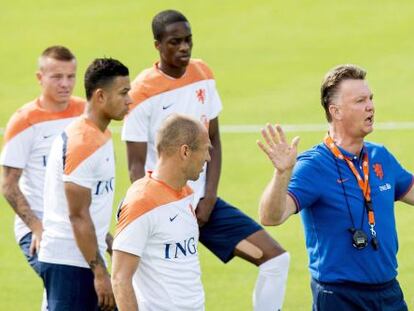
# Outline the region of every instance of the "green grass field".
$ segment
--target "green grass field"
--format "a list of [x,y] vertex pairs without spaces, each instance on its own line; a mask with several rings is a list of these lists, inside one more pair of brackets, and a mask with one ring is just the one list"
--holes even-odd
[[[2,2],[0,35],[1,41],[0,56],[0,127],[4,127],[10,115],[21,105],[38,95],[39,89],[34,77],[37,57],[47,45],[62,44],[71,48],[78,58],[79,72],[75,94],[83,96],[82,77],[86,66],[94,57],[111,56],[119,59],[129,66],[132,77],[157,59],[150,31],[150,23],[153,16],[162,9],[175,8],[181,10],[191,21],[194,39],[193,56],[205,59],[214,70],[224,107],[220,120],[221,125],[278,123],[285,124],[324,123],[324,115],[319,103],[319,88],[321,79],[327,70],[339,63],[356,63],[368,69],[368,79],[375,94],[376,121],[411,121],[414,117],[414,107],[410,89],[414,84],[414,42],[411,37],[414,26],[414,2],[407,0],[397,1],[297,1],[153,1],[58,1],[42,0],[30,2],[16,0]],[[259,196],[272,173],[272,168],[255,144],[258,133],[222,133],[224,160],[219,194],[256,219]],[[2,197],[0,203],[0,310],[39,310],[42,288],[41,281],[28,266],[14,240],[13,231],[13,213]],[[225,266],[201,246],[200,253],[208,311],[251,310],[251,296],[257,269],[237,259]],[[294,217],[285,224],[268,230],[292,255],[292,259],[284,310],[309,310],[311,301],[304,239],[299,217]],[[414,308],[414,237],[412,230],[414,209],[399,203],[396,208],[399,237],[399,276],[409,308]],[[414,171],[413,154],[413,130],[377,131],[368,138],[386,145],[408,169]],[[120,199],[128,186],[124,146],[120,141],[119,134],[114,134],[117,156],[117,184],[116,201]],[[289,133],[289,138],[297,134],[301,136],[300,151],[320,142],[324,132],[314,132]]]

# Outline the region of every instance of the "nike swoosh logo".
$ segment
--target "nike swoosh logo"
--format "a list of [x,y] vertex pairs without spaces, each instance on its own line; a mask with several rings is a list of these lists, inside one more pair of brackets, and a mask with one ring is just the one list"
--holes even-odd
[[166,110],[167,109],[173,105],[173,103],[170,104],[162,107],[163,110]]
[[177,218],[178,214],[173,217],[169,217],[170,222],[172,222]]
[[337,183],[344,183],[349,180],[349,178],[346,178],[342,179],[337,179]]
[[43,138],[46,139],[54,135],[52,134],[48,135],[44,135]]

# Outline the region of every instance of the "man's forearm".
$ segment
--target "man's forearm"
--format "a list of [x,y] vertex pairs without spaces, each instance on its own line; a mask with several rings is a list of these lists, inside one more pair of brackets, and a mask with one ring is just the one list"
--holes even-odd
[[145,176],[145,164],[138,163],[134,163],[129,166],[129,175],[131,183]]
[[218,118],[215,118],[210,121],[209,132],[209,136],[212,147],[210,154],[211,159],[207,164],[206,181],[205,198],[209,198],[216,199],[218,187],[221,171],[222,157],[221,142],[219,128],[219,123]]
[[221,143],[219,138],[217,142],[212,142],[213,148],[211,151],[211,159],[209,163],[207,163],[206,182],[205,197],[213,197],[213,198],[217,197],[217,193],[221,170],[222,157],[221,152]]
[[76,216],[71,215],[70,218],[76,242],[81,252],[88,264],[94,274],[108,274],[106,268],[105,263],[100,253],[98,245],[94,226],[92,220],[88,214],[84,213],[82,215]]
[[282,173],[275,170],[274,174],[271,180],[267,186],[261,198],[259,212],[260,216],[260,220],[263,225],[277,225],[282,223],[286,219],[287,199],[287,190],[291,175],[292,171],[288,170]]
[[106,235],[105,241],[107,246],[107,251],[110,256],[112,256],[112,250],[113,240],[113,236],[108,232]]
[[147,142],[126,142],[127,156],[128,167],[129,175],[131,183],[145,176],[145,168],[147,148]]
[[35,214],[31,209],[25,197],[18,187],[18,184],[9,184],[5,182],[2,187],[3,194],[6,199],[15,212],[29,228],[33,231],[42,230],[42,222]]
[[118,311],[138,311],[138,306],[137,301],[133,287],[132,283],[132,279],[121,279],[123,280],[112,279],[112,285],[114,294],[117,305]]

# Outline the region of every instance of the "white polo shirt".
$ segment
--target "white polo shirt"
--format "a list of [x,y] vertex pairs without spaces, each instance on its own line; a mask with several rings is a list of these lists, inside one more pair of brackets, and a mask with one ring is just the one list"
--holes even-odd
[[176,191],[165,184],[152,178],[148,173],[145,177],[133,183],[129,189],[121,207],[113,245],[113,249],[132,254],[140,257],[140,262],[137,270],[133,278],[133,285],[138,300],[139,310],[146,311],[154,310],[161,311],[199,311],[204,310],[204,293],[201,281],[201,275],[198,254],[198,243],[199,231],[193,207],[193,194],[191,189],[187,186],[180,191]]
[[45,181],[44,202],[45,206],[43,222],[44,230],[39,255],[39,261],[58,264],[62,264],[89,268],[88,264],[84,258],[76,243],[69,217],[67,200],[64,189],[64,182],[71,182],[91,190],[91,202],[89,210],[94,226],[100,252],[103,258],[106,248],[105,238],[109,230],[115,186],[115,176],[114,153],[111,137],[111,133],[107,129],[104,134],[97,128],[95,124],[84,116],[83,116],[66,128],[64,132],[53,143],[47,167]]
[[[145,171],[153,171],[157,160],[156,142],[155,141],[158,129],[163,122],[170,114],[177,113],[188,115],[198,119],[208,127],[209,121],[217,117],[222,108],[222,104],[217,91],[213,74],[209,68],[202,60],[192,59],[189,64],[184,75],[177,79],[167,76],[157,68],[158,64],[140,73],[132,83],[130,94],[134,102],[124,122],[122,133],[122,140],[133,142],[147,142],[147,150]],[[189,184],[195,193],[195,199],[194,206],[197,206],[199,198],[204,197],[206,178],[206,170],[205,168],[196,182],[190,181]]]
[[[43,215],[43,197],[44,179],[49,153],[52,143],[57,136],[61,134],[64,129],[68,125],[84,112],[85,103],[83,99],[75,97],[71,97],[65,110],[57,112],[52,112],[41,107],[38,99],[28,103],[14,113],[7,125],[4,136],[4,146],[1,153],[0,160],[0,165],[5,166],[22,169],[22,174],[19,182],[19,186],[21,191],[25,197],[32,211],[41,219]],[[23,222],[16,214],[14,229],[17,242],[31,230]]]

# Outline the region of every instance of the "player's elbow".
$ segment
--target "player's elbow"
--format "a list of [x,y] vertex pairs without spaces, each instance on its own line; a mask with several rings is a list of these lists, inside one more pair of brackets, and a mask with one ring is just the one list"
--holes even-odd
[[10,181],[6,179],[3,179],[1,182],[1,192],[6,199],[10,201],[11,200],[13,199],[13,193],[15,193],[17,192],[18,184]]
[[3,196],[7,197],[8,189],[9,188],[6,182],[7,181],[2,180],[1,183],[1,192],[3,195]]
[[265,204],[261,203],[259,211],[259,219],[260,223],[264,226],[276,226],[282,224],[285,220],[283,216],[283,213],[270,212],[266,206]]
[[84,221],[84,219],[81,214],[77,213],[69,213],[69,219],[71,224],[74,229],[79,227]]
[[283,223],[283,221],[281,218],[271,217],[267,215],[260,215],[259,219],[261,224],[264,226],[275,226],[279,225]]

